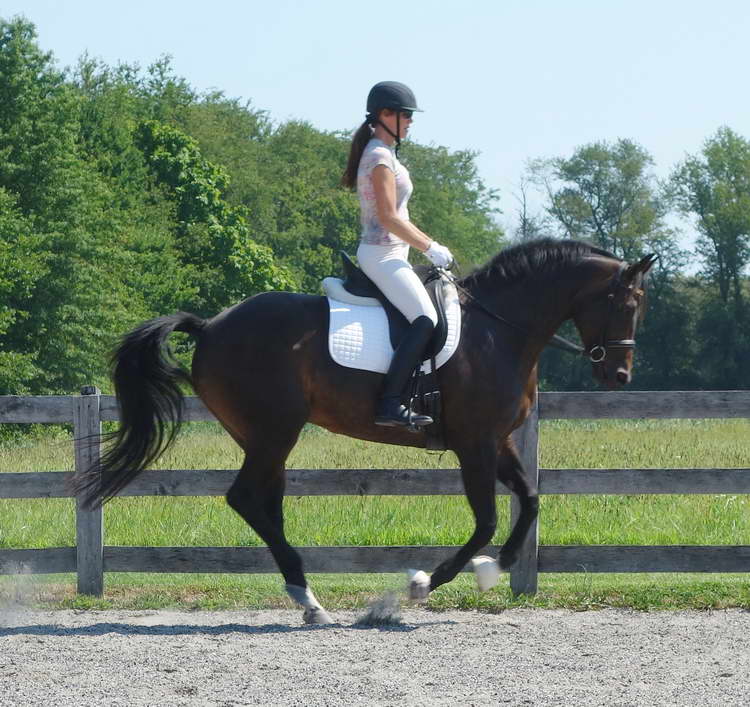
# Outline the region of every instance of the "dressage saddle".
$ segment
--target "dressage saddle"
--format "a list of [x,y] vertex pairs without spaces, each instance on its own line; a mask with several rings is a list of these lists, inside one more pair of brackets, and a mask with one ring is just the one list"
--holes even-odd
[[[383,307],[387,316],[391,346],[396,349],[409,325],[406,318],[388,299],[377,286],[352,260],[348,254],[342,251],[341,254],[345,278],[342,283],[345,290],[354,296],[376,298]],[[414,270],[424,285],[439,317],[433,335],[428,344],[423,355],[423,361],[432,358],[444,347],[448,330],[444,295],[443,280],[440,274],[434,267],[417,265]]]

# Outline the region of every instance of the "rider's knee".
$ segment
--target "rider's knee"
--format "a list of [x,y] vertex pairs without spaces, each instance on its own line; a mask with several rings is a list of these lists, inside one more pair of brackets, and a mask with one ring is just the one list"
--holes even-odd
[[433,328],[438,324],[438,316],[435,308],[431,301],[421,302],[420,307],[421,312],[416,318],[412,320],[412,323],[424,319],[428,320]]
[[430,307],[425,313],[429,318],[432,323],[433,327],[436,327],[438,323],[438,316],[434,305],[430,301]]
[[416,329],[424,330],[425,332],[430,331],[434,329],[437,323],[437,316],[433,319],[427,315],[420,315],[415,319],[411,322],[411,326]]

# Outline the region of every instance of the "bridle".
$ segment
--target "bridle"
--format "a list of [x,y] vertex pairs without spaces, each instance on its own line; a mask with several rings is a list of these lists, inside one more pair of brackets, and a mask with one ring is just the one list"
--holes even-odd
[[[606,296],[609,302],[609,309],[606,324],[602,332],[599,342],[587,349],[556,334],[549,342],[552,346],[571,353],[587,356],[592,363],[602,365],[606,359],[608,350],[617,348],[636,349],[635,339],[609,339],[608,334],[616,307],[616,295],[621,286],[622,275],[628,263],[623,261],[606,292],[602,296]],[[530,334],[526,328],[511,321],[492,311],[460,284],[454,276],[443,268],[434,268],[440,271],[441,275],[447,277],[470,302],[480,310],[492,318],[525,334]]]
[[608,339],[608,333],[615,313],[616,305],[615,301],[617,292],[621,285],[622,275],[627,264],[622,262],[605,295],[609,302],[609,309],[605,326],[602,332],[599,343],[591,347],[587,352],[590,361],[595,364],[603,364],[606,359],[608,349],[621,348],[633,350],[636,348],[636,344],[635,339]]

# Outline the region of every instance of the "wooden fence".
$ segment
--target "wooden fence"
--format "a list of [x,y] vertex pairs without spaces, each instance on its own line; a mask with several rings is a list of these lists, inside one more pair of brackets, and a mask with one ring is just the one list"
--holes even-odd
[[[539,419],[654,418],[750,418],[750,391],[541,393],[529,419],[516,435],[527,473],[536,480],[541,494],[750,494],[750,469],[538,469]],[[77,507],[76,547],[40,549],[0,549],[0,574],[77,572],[79,593],[102,595],[104,572],[202,572],[263,573],[278,571],[266,547],[120,547],[104,545],[102,509],[89,512]],[[539,572],[750,572],[750,546],[539,546],[538,525],[534,524],[519,559],[509,574],[514,593],[535,593]],[[287,495],[462,495],[461,479],[456,469],[425,470],[421,469],[321,469],[288,471]],[[75,468],[85,468],[99,458],[99,443],[91,443],[101,432],[101,422],[118,420],[117,400],[87,386],[80,396],[0,396],[0,423],[74,423]],[[307,572],[398,572],[410,567],[430,569],[455,549],[436,546],[405,547],[301,547]],[[121,495],[206,496],[224,495],[237,472],[222,470],[145,471]],[[0,473],[0,498],[69,498],[68,472]],[[186,399],[186,421],[214,420],[198,398]],[[513,499],[511,506],[511,523],[519,512]],[[497,493],[508,494],[499,485]]]

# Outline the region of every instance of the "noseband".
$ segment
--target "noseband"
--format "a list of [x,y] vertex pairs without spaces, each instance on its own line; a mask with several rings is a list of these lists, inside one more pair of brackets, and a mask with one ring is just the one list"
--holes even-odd
[[621,265],[608,290],[606,296],[609,302],[609,309],[606,325],[604,329],[599,343],[592,346],[589,350],[584,352],[588,355],[590,361],[595,364],[602,364],[606,359],[608,349],[618,348],[622,348],[634,350],[636,346],[635,339],[622,339],[616,340],[607,338],[610,325],[615,313],[615,297],[621,283],[622,275],[627,264],[623,262]]

